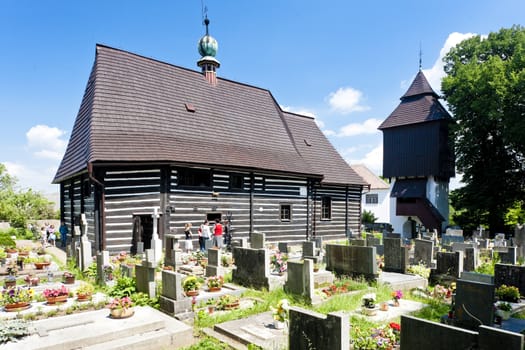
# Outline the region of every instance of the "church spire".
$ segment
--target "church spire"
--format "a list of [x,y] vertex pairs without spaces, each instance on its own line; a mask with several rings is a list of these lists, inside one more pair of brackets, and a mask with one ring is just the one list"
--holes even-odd
[[208,82],[213,85],[217,85],[216,73],[216,69],[220,67],[220,63],[215,57],[218,50],[218,44],[216,40],[209,33],[209,28],[210,20],[205,16],[204,22],[206,29],[206,34],[199,40],[198,45],[198,51],[201,56],[201,58],[197,63],[198,66],[202,68],[202,72]]

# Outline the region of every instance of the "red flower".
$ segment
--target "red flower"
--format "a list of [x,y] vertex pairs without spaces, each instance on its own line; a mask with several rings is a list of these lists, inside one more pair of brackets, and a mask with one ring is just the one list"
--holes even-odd
[[393,329],[395,331],[400,331],[401,329],[401,328],[400,324],[394,322],[390,322],[392,323],[389,323],[389,327]]

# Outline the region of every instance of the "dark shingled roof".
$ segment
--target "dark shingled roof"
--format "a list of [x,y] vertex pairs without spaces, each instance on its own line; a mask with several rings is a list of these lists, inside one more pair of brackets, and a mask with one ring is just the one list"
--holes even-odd
[[379,130],[401,126],[446,119],[452,120],[450,115],[438,100],[438,95],[432,89],[422,71],[419,71],[406,93],[401,98],[401,102],[389,116],[378,128]]
[[[308,125],[303,128],[323,147],[301,156],[302,145],[296,146],[287,119],[299,119],[281,111],[270,91],[219,78],[216,86],[209,84],[201,73],[102,45],[97,45],[95,61],[65,154],[55,176],[54,184],[86,170],[88,162],[176,162],[214,166],[226,166],[257,170],[265,170],[319,177],[326,173],[326,180],[346,184],[362,183],[353,177],[351,169],[340,168],[341,175],[334,173],[332,164],[326,169],[317,165],[334,163],[341,167],[341,158],[317,127],[313,121],[301,117]],[[188,111],[187,104],[193,105],[194,112]]]
[[367,185],[363,178],[357,174],[339,154],[318,127],[313,118],[288,112],[283,112],[285,120],[291,131],[292,136],[299,152],[303,158],[308,162],[315,173],[324,173],[323,183],[340,184],[348,184]]

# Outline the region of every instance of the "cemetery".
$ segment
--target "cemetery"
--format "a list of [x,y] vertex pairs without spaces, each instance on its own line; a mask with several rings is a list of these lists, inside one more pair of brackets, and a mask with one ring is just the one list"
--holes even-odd
[[[517,231],[512,242],[500,236],[492,239],[475,235],[467,241],[457,232],[448,232],[439,237],[427,232],[408,244],[394,234],[383,235],[376,233],[332,242],[312,241],[277,245],[266,241],[264,233],[254,232],[251,241],[237,244],[230,250],[210,248],[203,252],[182,252],[177,235],[165,237],[160,255],[151,248],[134,256],[124,252],[114,255],[104,251],[83,261],[82,244],[90,244],[80,238],[77,252],[61,262],[53,253],[58,249],[42,248],[39,243],[12,241],[2,235],[0,276],[2,280],[0,340],[3,348],[73,348],[118,348],[123,344],[133,344],[133,348],[170,348],[197,349],[207,346],[225,349],[370,349],[471,348],[488,349],[504,345],[506,349],[524,349],[525,303],[520,299],[525,292],[525,268],[519,244],[522,233]],[[36,262],[47,262],[48,266],[40,267]]]

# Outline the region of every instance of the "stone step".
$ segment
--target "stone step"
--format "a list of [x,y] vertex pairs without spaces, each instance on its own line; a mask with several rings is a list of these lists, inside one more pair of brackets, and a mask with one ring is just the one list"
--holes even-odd
[[[176,337],[182,344],[190,344],[193,340],[191,327],[166,315],[161,312],[150,307],[134,307],[135,313],[132,317],[124,319],[110,319],[109,310],[105,309],[34,321],[31,325],[36,329],[36,333],[17,342],[4,344],[1,349],[81,349],[99,344],[123,341],[127,338],[133,338],[138,334],[157,333],[158,337],[162,333],[169,333],[158,338],[168,346]],[[179,334],[182,335],[179,340]],[[100,348],[108,348],[103,346]]]

